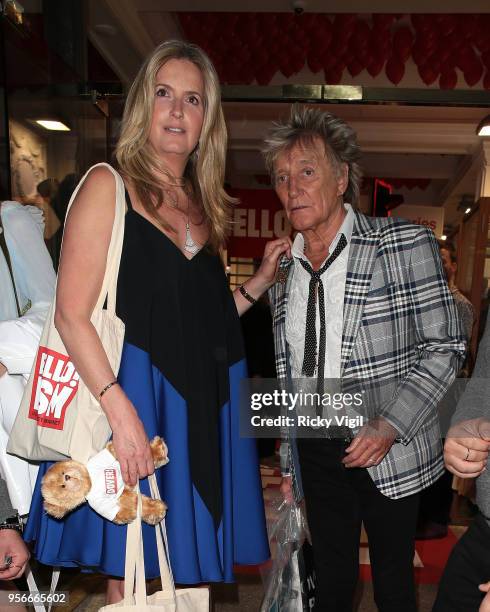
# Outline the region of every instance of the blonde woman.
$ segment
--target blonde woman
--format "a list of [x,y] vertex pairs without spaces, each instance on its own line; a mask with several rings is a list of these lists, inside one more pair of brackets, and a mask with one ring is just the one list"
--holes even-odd
[[[158,433],[167,441],[170,463],[157,473],[161,493],[168,505],[167,524],[172,569],[177,583],[204,583],[233,580],[233,563],[259,563],[269,557],[256,452],[253,441],[239,438],[235,387],[244,375],[244,357],[238,317],[251,303],[242,293],[230,293],[218,252],[229,226],[230,199],[222,188],[227,137],[220,99],[218,78],[207,56],[198,47],[174,40],[160,45],[144,63],[128,94],[116,156],[127,190],[127,207],[123,250],[118,282],[117,310],[126,327],[125,343],[117,383],[90,319],[101,285],[114,215],[115,183],[108,168],[99,167],[90,172],[67,219],[59,276],[56,324],[81,377],[99,400],[108,417],[125,482],[133,486],[141,478],[141,489],[148,494],[147,476],[153,471],[148,440]],[[44,515],[38,489],[27,529],[26,539],[35,540],[35,557],[50,565],[86,567],[109,575],[107,598],[109,604],[121,600],[126,528],[104,520],[85,504],[60,522]],[[272,284],[279,256],[290,248],[286,240],[270,244],[258,275],[247,283],[246,295],[258,296]],[[147,578],[159,575],[153,527],[144,526]]]

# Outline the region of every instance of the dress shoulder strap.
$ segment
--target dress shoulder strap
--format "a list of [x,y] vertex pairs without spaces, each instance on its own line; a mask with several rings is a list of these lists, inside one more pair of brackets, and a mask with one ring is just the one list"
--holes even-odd
[[128,191],[126,187],[125,188],[125,198],[128,210],[133,210],[133,206],[132,205],[130,196]]

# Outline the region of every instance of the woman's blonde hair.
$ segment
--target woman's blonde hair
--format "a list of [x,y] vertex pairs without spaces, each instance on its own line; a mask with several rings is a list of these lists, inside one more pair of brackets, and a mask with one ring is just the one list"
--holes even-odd
[[161,182],[155,177],[155,170],[166,173],[170,181],[175,180],[168,169],[163,167],[148,143],[154,107],[156,76],[161,67],[171,59],[189,60],[200,69],[204,84],[204,116],[199,142],[189,158],[183,175],[191,185],[194,196],[202,205],[204,214],[209,226],[209,244],[216,252],[223,244],[230,226],[231,205],[234,201],[223,189],[227,142],[227,132],[221,104],[219,79],[213,65],[207,55],[196,45],[177,40],[172,40],[160,44],[146,60],[140,69],[128,93],[123,116],[120,135],[115,153],[119,168],[125,177],[130,180],[144,209],[166,230],[174,231],[172,227],[165,224],[157,214],[157,209],[165,202]]

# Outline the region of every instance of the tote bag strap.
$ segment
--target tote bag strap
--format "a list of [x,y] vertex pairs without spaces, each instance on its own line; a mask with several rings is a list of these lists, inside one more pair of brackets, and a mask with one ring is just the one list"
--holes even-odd
[[[170,563],[168,541],[167,536],[165,518],[155,526],[158,556],[161,580],[162,590],[172,592],[175,599],[175,586]],[[158,486],[155,475],[154,473],[148,477],[152,498],[161,500]]]
[[118,172],[108,164],[103,163],[98,165],[103,166],[110,170],[114,177],[116,186],[115,209],[115,214],[112,232],[107,256],[107,260],[105,273],[101,291],[96,306],[96,310],[101,310],[107,297],[107,310],[110,315],[115,315],[117,283],[124,236],[124,220],[126,211],[125,192],[125,187],[122,178]]
[[[39,590],[29,563],[27,561],[25,568],[25,576],[28,587],[31,594],[39,593]],[[60,570],[61,569],[57,568],[52,571],[51,583],[49,592],[52,596],[55,592],[59,580],[60,574]],[[46,608],[43,603],[33,603],[33,605],[35,612],[46,612]],[[52,608],[53,603],[52,601],[48,603],[47,612],[50,612]]]
[[115,312],[115,307],[117,283],[121,255],[123,243],[125,207],[125,202],[124,183],[119,173],[107,163],[100,163],[93,166],[87,171],[78,184],[71,196],[67,209],[68,214],[79,191],[91,170],[97,167],[106,167],[114,176],[116,189],[115,204],[115,213],[111,238],[107,255],[106,269],[100,293],[94,309],[94,311],[98,311],[102,309],[107,297],[107,310],[112,316]]
[[[144,555],[142,532],[141,515],[142,502],[138,483],[136,489],[138,496],[137,516],[133,522],[128,525],[127,533],[125,569],[124,600],[125,605],[131,605],[134,592],[135,602],[138,610],[146,608],[146,589]],[[164,519],[160,524],[155,526],[156,539],[159,563],[162,591],[170,593],[176,602],[175,586],[168,558],[168,543]],[[154,474],[148,477],[151,492],[153,499],[161,499]]]
[[128,606],[132,605],[133,593],[136,606],[138,610],[146,608],[146,591],[145,574],[144,557],[141,524],[141,496],[138,483],[136,489],[138,497],[137,515],[133,522],[128,525],[127,530],[124,594],[124,603]]
[[[25,568],[25,576],[28,587],[30,593],[37,593],[39,590],[33,574],[29,563],[27,561]],[[33,605],[35,612],[46,612],[46,609],[43,603],[33,603]]]

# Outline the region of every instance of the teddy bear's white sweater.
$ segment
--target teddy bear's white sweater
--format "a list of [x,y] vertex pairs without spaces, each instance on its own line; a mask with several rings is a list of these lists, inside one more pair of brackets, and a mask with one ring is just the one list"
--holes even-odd
[[94,510],[108,520],[113,521],[119,509],[118,501],[124,489],[124,483],[119,462],[115,458],[107,449],[104,449],[89,460],[86,465],[91,481],[92,486],[86,497],[87,501]]

